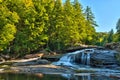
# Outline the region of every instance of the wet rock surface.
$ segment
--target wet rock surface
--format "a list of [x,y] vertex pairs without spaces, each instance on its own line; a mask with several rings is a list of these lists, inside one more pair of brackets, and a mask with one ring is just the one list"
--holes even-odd
[[60,74],[67,73],[67,74],[75,72],[73,70],[65,67],[62,67],[53,65],[47,60],[39,58],[32,58],[30,59],[23,59],[17,60],[7,61],[1,64],[0,65],[0,73],[10,72],[11,74],[11,72],[18,73],[37,73],[52,74]]
[[45,64],[49,64],[50,62],[49,61],[44,59],[39,59],[38,57],[38,59],[30,61],[22,62],[18,62],[13,64],[13,66],[23,66],[34,65]]
[[105,46],[105,48],[115,50],[119,53],[115,55],[117,60],[118,60],[118,64],[120,65],[120,42],[114,42],[112,43],[107,43]]
[[91,64],[92,66],[105,67],[115,67],[118,63],[115,57],[115,54],[116,56],[117,52],[113,50],[94,50],[96,51],[92,54],[91,55]]
[[59,61],[54,64],[57,65],[63,65],[70,66],[74,66],[74,64],[77,64],[78,66],[81,65],[86,65],[94,67],[109,68],[113,68],[118,67],[118,63],[119,64],[117,59],[116,58],[116,54],[117,56],[118,52],[113,50],[109,50],[104,48],[93,48],[89,49],[77,50],[78,51],[68,53],[62,57],[61,57]]
[[[65,57],[62,57],[61,62],[65,62],[63,63],[58,66],[56,66],[52,64],[50,64],[51,62],[45,59],[41,59],[41,56],[37,56],[37,58],[23,59],[20,60],[8,61],[13,63],[8,68],[8,65],[6,69],[2,67],[0,70],[0,72],[5,72],[3,71],[9,68],[10,72],[25,73],[35,73],[52,74],[64,74],[62,73],[69,74],[85,73],[83,72],[87,73],[91,73],[106,74],[112,77],[116,77],[118,78],[120,77],[119,73],[120,75],[120,68],[117,64],[117,59],[116,61],[115,55],[118,54],[116,51],[112,50],[107,50],[102,48],[93,48],[92,50],[94,49],[94,52],[90,53],[90,56],[88,57],[86,56],[84,60],[86,61],[90,60],[90,64],[87,64],[87,66],[84,65],[80,66],[82,63],[81,64],[82,59],[80,58],[82,58],[82,54],[84,50],[82,51],[78,51],[71,53],[69,53],[69,55]],[[88,52],[85,51],[85,52],[84,56],[85,55],[89,53],[89,49],[87,49]],[[77,64],[74,63],[76,62]],[[86,59],[88,60],[85,60]]]
[[58,73],[56,74],[60,73],[58,74],[67,73],[73,73],[73,70],[72,70],[58,66],[52,65],[35,65],[37,66],[33,65],[35,66],[23,66],[11,67],[11,71],[12,70],[16,72],[25,73],[40,73],[49,74]]

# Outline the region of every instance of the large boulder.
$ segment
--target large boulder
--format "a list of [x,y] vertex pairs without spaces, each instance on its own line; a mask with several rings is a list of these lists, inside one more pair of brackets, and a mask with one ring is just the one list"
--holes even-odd
[[112,43],[108,43],[104,46],[108,49],[109,49],[115,50],[119,53],[115,55],[117,60],[118,60],[120,66],[120,42],[114,42]]
[[91,64],[92,66],[103,67],[112,67],[118,64],[118,63],[115,56],[117,53],[116,51],[112,50],[95,50],[95,52],[91,54]]

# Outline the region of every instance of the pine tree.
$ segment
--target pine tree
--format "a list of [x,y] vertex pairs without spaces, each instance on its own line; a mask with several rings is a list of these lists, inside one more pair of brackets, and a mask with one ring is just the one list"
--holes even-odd
[[62,38],[61,39],[63,32],[62,31],[63,25],[64,27],[63,22],[63,11],[62,0],[57,0],[54,2],[54,6],[51,13],[50,12],[51,15],[49,17],[49,21],[50,25],[49,25],[47,34],[49,38],[48,46],[52,49],[50,50],[60,50],[62,47],[61,48],[62,44],[61,42],[63,41],[61,40]]
[[79,38],[77,42],[79,44],[80,43],[81,44],[84,40],[86,34],[85,31],[86,30],[85,27],[86,22],[84,12],[83,14],[82,5],[77,1],[79,0],[75,0],[74,3],[74,11],[75,9],[74,13],[75,15],[74,16],[74,20],[73,20],[77,27],[76,29],[78,32],[79,36],[76,37]]
[[93,39],[94,34],[96,34],[95,31],[95,27],[98,26],[96,23],[95,19],[94,21],[95,18],[92,12],[90,7],[87,6],[85,11],[86,23],[86,32],[87,34],[85,42],[87,44],[91,44]]
[[120,41],[120,19],[118,19],[118,21],[116,25],[117,33],[116,32],[117,40],[118,41]]
[[113,36],[114,32],[112,28],[111,30],[108,34],[108,38],[107,39],[108,43],[112,42],[113,40]]
[[117,33],[120,33],[120,19],[118,19],[118,21],[116,25]]
[[88,6],[87,6],[85,11],[86,19],[88,23],[88,25],[89,25],[93,27],[99,26],[95,23],[97,22],[94,20],[95,18],[93,13],[92,12],[90,7]]
[[79,39],[79,34],[77,29],[78,27],[74,20],[75,18],[75,11],[74,7],[70,2],[70,0],[66,0],[66,2],[64,4],[64,24],[65,28],[64,29],[64,37],[65,37],[64,41],[65,45],[74,46],[77,42]]

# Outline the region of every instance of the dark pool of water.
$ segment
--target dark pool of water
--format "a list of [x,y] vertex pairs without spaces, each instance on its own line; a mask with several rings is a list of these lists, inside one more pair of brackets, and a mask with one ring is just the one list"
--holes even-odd
[[0,80],[120,80],[119,78],[114,78],[101,75],[97,75],[91,74],[87,75],[89,74],[85,75],[87,74],[83,75],[85,74],[79,75],[80,74],[77,75],[73,75],[75,76],[67,74],[60,75],[54,74],[55,75],[51,74],[43,74],[39,73],[35,74],[17,74],[13,73],[15,74],[11,73],[3,73],[1,74],[0,75]]

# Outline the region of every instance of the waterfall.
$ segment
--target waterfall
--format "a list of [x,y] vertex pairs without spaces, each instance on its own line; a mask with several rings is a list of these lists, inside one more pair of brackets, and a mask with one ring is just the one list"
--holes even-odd
[[78,54],[84,50],[78,50],[80,51],[71,52],[73,53],[68,53],[62,57],[60,59],[58,62],[53,62],[52,64],[56,65],[60,65],[73,66],[73,64],[76,58],[76,54]]
[[82,52],[81,59],[81,63],[84,64],[85,64],[85,56],[84,52]]
[[81,59],[81,64],[88,65],[90,65],[90,54],[94,52],[94,50],[92,49],[86,49],[82,52]]
[[90,53],[88,53],[87,56],[87,65],[90,65]]
[[[79,62],[79,64],[88,65],[90,65],[90,54],[94,52],[94,49],[83,49],[85,50],[80,50],[70,53],[68,53],[61,58],[58,62],[54,62],[53,64],[58,65],[64,65],[69,66],[73,66],[75,63]],[[76,62],[76,61],[77,61],[78,62]]]

